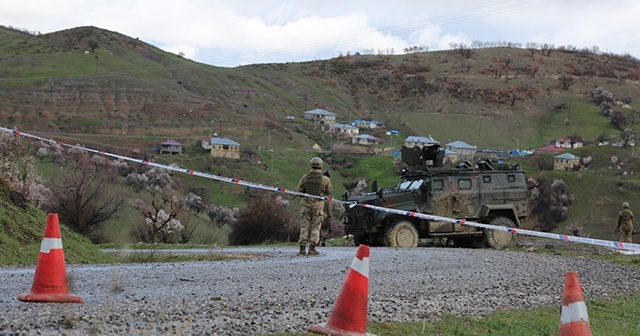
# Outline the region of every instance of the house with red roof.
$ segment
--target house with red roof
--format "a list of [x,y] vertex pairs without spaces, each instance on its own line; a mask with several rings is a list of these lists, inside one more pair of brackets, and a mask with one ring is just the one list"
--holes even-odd
[[578,148],[583,147],[583,143],[580,141],[576,141],[572,142],[572,139],[567,137],[568,138],[561,138],[556,140],[555,145],[556,147],[563,148]]
[[557,147],[554,145],[549,145],[537,148],[536,148],[532,151],[535,153],[555,153],[562,152],[566,149],[558,147]]
[[170,139],[161,143],[160,154],[170,154],[172,155],[177,154],[181,154],[183,151],[183,146],[180,142],[173,140]]

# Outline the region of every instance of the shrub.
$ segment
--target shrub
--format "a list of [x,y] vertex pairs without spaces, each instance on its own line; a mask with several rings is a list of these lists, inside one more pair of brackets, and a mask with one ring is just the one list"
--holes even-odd
[[530,215],[537,220],[539,226],[532,229],[549,232],[555,229],[559,223],[567,219],[569,209],[568,208],[573,202],[575,198],[569,187],[563,180],[555,179],[550,183],[544,180],[537,180],[530,177],[527,181],[527,186],[530,191]]
[[625,115],[620,111],[614,111],[612,115],[611,116],[610,122],[619,130],[623,131],[626,127],[628,125],[628,121]]
[[248,203],[248,207],[241,212],[237,222],[232,225],[232,230],[229,236],[229,244],[242,245],[257,244],[269,242],[280,242],[297,241],[299,234],[299,228],[295,220],[295,216],[287,211],[286,205],[277,201],[277,197],[271,192],[261,190],[257,191],[253,191]]

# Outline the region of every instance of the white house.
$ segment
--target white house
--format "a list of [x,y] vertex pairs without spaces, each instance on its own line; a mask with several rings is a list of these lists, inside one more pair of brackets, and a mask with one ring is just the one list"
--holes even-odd
[[330,132],[341,135],[345,135],[351,137],[355,136],[359,134],[359,129],[356,127],[351,125],[345,124],[331,124],[330,127]]
[[421,148],[425,146],[431,146],[436,144],[440,144],[438,141],[434,140],[431,136],[427,137],[414,136],[410,136],[406,138],[405,142],[405,146],[409,148],[412,148],[417,146]]
[[320,124],[331,124],[335,123],[336,119],[336,114],[330,112],[322,109],[316,109],[304,112],[303,118],[306,120],[311,120]]
[[363,134],[352,137],[352,144],[367,145],[375,145],[381,142],[382,140],[378,138],[371,135],[366,134]]
[[208,137],[201,140],[201,148],[208,151],[211,147],[211,137]]
[[380,122],[372,120],[356,120],[351,123],[352,125],[361,129],[375,129],[380,128],[384,126],[384,122]]
[[556,140],[555,145],[556,147],[561,148],[578,148],[583,147],[583,143],[580,141],[576,141],[576,142],[572,144],[571,138],[561,138]]
[[445,149],[456,153],[461,158],[470,159],[475,155],[477,151],[477,147],[468,144],[462,141],[455,141],[447,144],[446,145]]

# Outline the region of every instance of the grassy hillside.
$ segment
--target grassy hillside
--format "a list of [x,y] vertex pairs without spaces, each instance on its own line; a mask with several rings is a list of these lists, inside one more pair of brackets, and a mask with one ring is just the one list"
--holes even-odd
[[[337,113],[339,123],[366,118],[382,121],[406,135],[431,135],[443,142],[461,140],[486,148],[512,148],[516,137],[523,149],[537,147],[570,130],[591,140],[596,134],[593,125],[581,125],[579,119],[582,109],[590,103],[590,91],[596,86],[603,86],[618,99],[637,94],[640,66],[637,60],[615,55],[598,55],[583,51],[557,50],[550,54],[514,48],[475,49],[470,55],[456,50],[398,55],[354,55],[312,62],[252,65],[229,69],[200,64],[161,50],[140,40],[94,27],[82,27],[37,36],[0,29],[0,60],[3,79],[0,83],[0,124],[20,127],[24,130],[45,132],[60,131],[89,139],[96,134],[115,134],[121,136],[145,136],[141,145],[156,137],[179,137],[194,140],[203,138],[213,131],[232,138],[244,146],[266,136],[270,129],[272,147],[311,147],[315,141],[313,132],[299,130],[299,122],[286,119],[289,115],[300,116],[306,110],[321,108]],[[566,90],[561,88],[560,76],[570,76],[576,81]],[[102,143],[118,146],[119,137],[103,138]],[[554,109],[559,103],[571,106],[565,112]],[[564,121],[570,113],[571,129],[567,131]],[[389,141],[383,130],[375,135]],[[628,115],[640,105],[634,101]]]
[[[41,244],[47,220],[47,216],[40,210],[30,206],[24,209],[12,203],[9,197],[7,184],[0,183],[0,265],[33,265],[37,263]],[[111,257],[99,251],[86,237],[73,233],[65,226],[61,224],[60,226],[66,264],[89,263],[105,263],[112,262]]]
[[[615,100],[632,97],[629,107],[613,107],[629,119],[628,128],[638,128],[640,62],[630,57],[559,48],[550,53],[513,48],[455,50],[398,55],[349,55],[327,60],[281,64],[259,64],[229,69],[201,64],[161,50],[138,39],[94,27],[82,27],[36,36],[0,27],[0,124],[61,141],[178,166],[285,188],[294,188],[312,156],[322,155],[331,169],[337,197],[360,178],[378,181],[380,188],[397,184],[397,176],[393,172],[393,157],[387,152],[373,157],[341,155],[329,151],[334,139],[301,118],[304,111],[321,108],[337,113],[337,123],[348,123],[355,119],[372,119],[387,123],[387,129],[363,131],[383,139],[382,144],[399,148],[407,135],[432,136],[444,144],[457,139],[487,149],[532,149],[564,136],[580,135],[589,147],[569,152],[581,156],[594,156],[593,166],[580,173],[538,172],[531,158],[520,159],[530,175],[565,179],[577,196],[566,223],[583,224],[594,236],[609,237],[609,221],[622,201],[633,201],[639,181],[631,171],[637,160],[624,149],[592,146],[596,136],[606,131],[615,141],[621,136],[589,95],[597,85],[612,93]],[[190,185],[203,185],[211,190],[211,203],[225,206],[242,206],[245,202],[244,187],[183,175],[183,191]],[[241,161],[222,160],[212,161],[198,146],[200,141],[215,132],[240,143],[244,155]],[[186,145],[186,154],[174,157],[159,157],[151,149],[170,137]],[[138,216],[131,201],[122,217],[107,224],[117,228],[118,238]],[[623,180],[617,168],[608,169],[611,155],[625,156],[628,176]],[[390,139],[385,130],[398,129],[402,134]],[[571,76],[573,84],[563,88],[561,77]],[[57,170],[45,164],[40,167],[46,175]]]

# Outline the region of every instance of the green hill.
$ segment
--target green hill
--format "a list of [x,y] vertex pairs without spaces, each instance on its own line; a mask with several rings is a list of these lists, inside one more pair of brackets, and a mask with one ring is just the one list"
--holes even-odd
[[[395,183],[392,158],[388,151],[374,157],[341,155],[328,151],[335,139],[301,118],[304,111],[320,108],[336,113],[339,124],[358,119],[371,119],[384,122],[386,129],[366,131],[398,149],[407,135],[432,136],[444,144],[458,139],[485,149],[533,149],[563,136],[578,135],[587,146],[571,153],[594,158],[592,166],[578,175],[573,173],[537,171],[533,158],[518,158],[533,176],[561,177],[567,181],[577,196],[566,223],[579,223],[595,236],[604,238],[620,203],[636,199],[638,179],[632,173],[637,161],[627,148],[595,147],[596,137],[606,131],[616,141],[621,134],[594,103],[590,92],[598,86],[612,93],[615,101],[630,97],[628,106],[613,106],[628,119],[627,128],[637,129],[640,62],[633,57],[560,47],[548,52],[515,48],[462,49],[395,55],[344,55],[333,59],[297,63],[252,65],[229,69],[201,64],[161,50],[138,39],[94,27],[81,27],[48,34],[32,35],[0,27],[0,124],[68,143],[76,143],[117,154],[153,158],[160,162],[292,189],[314,155],[323,155],[332,169],[338,196],[359,178],[378,179],[381,187]],[[244,158],[238,162],[224,161],[208,162],[208,154],[199,149],[199,142],[214,132],[240,143]],[[212,190],[212,203],[237,207],[245,201],[240,187],[188,176],[184,177],[185,185],[203,184]],[[178,157],[159,157],[151,150],[169,137],[186,144],[186,154]],[[628,162],[620,170],[610,164],[612,154]],[[391,128],[402,133],[392,139],[384,133]],[[55,171],[44,164],[43,171]],[[628,171],[624,179],[620,171]]]
[[[0,178],[0,265],[35,265],[37,262],[47,220],[47,216],[40,210],[31,206],[24,209],[11,201],[8,187],[2,178]],[[66,263],[70,264],[85,263],[103,263],[112,262],[111,256],[101,252],[86,237],[72,232],[66,226],[62,225],[60,227]]]

